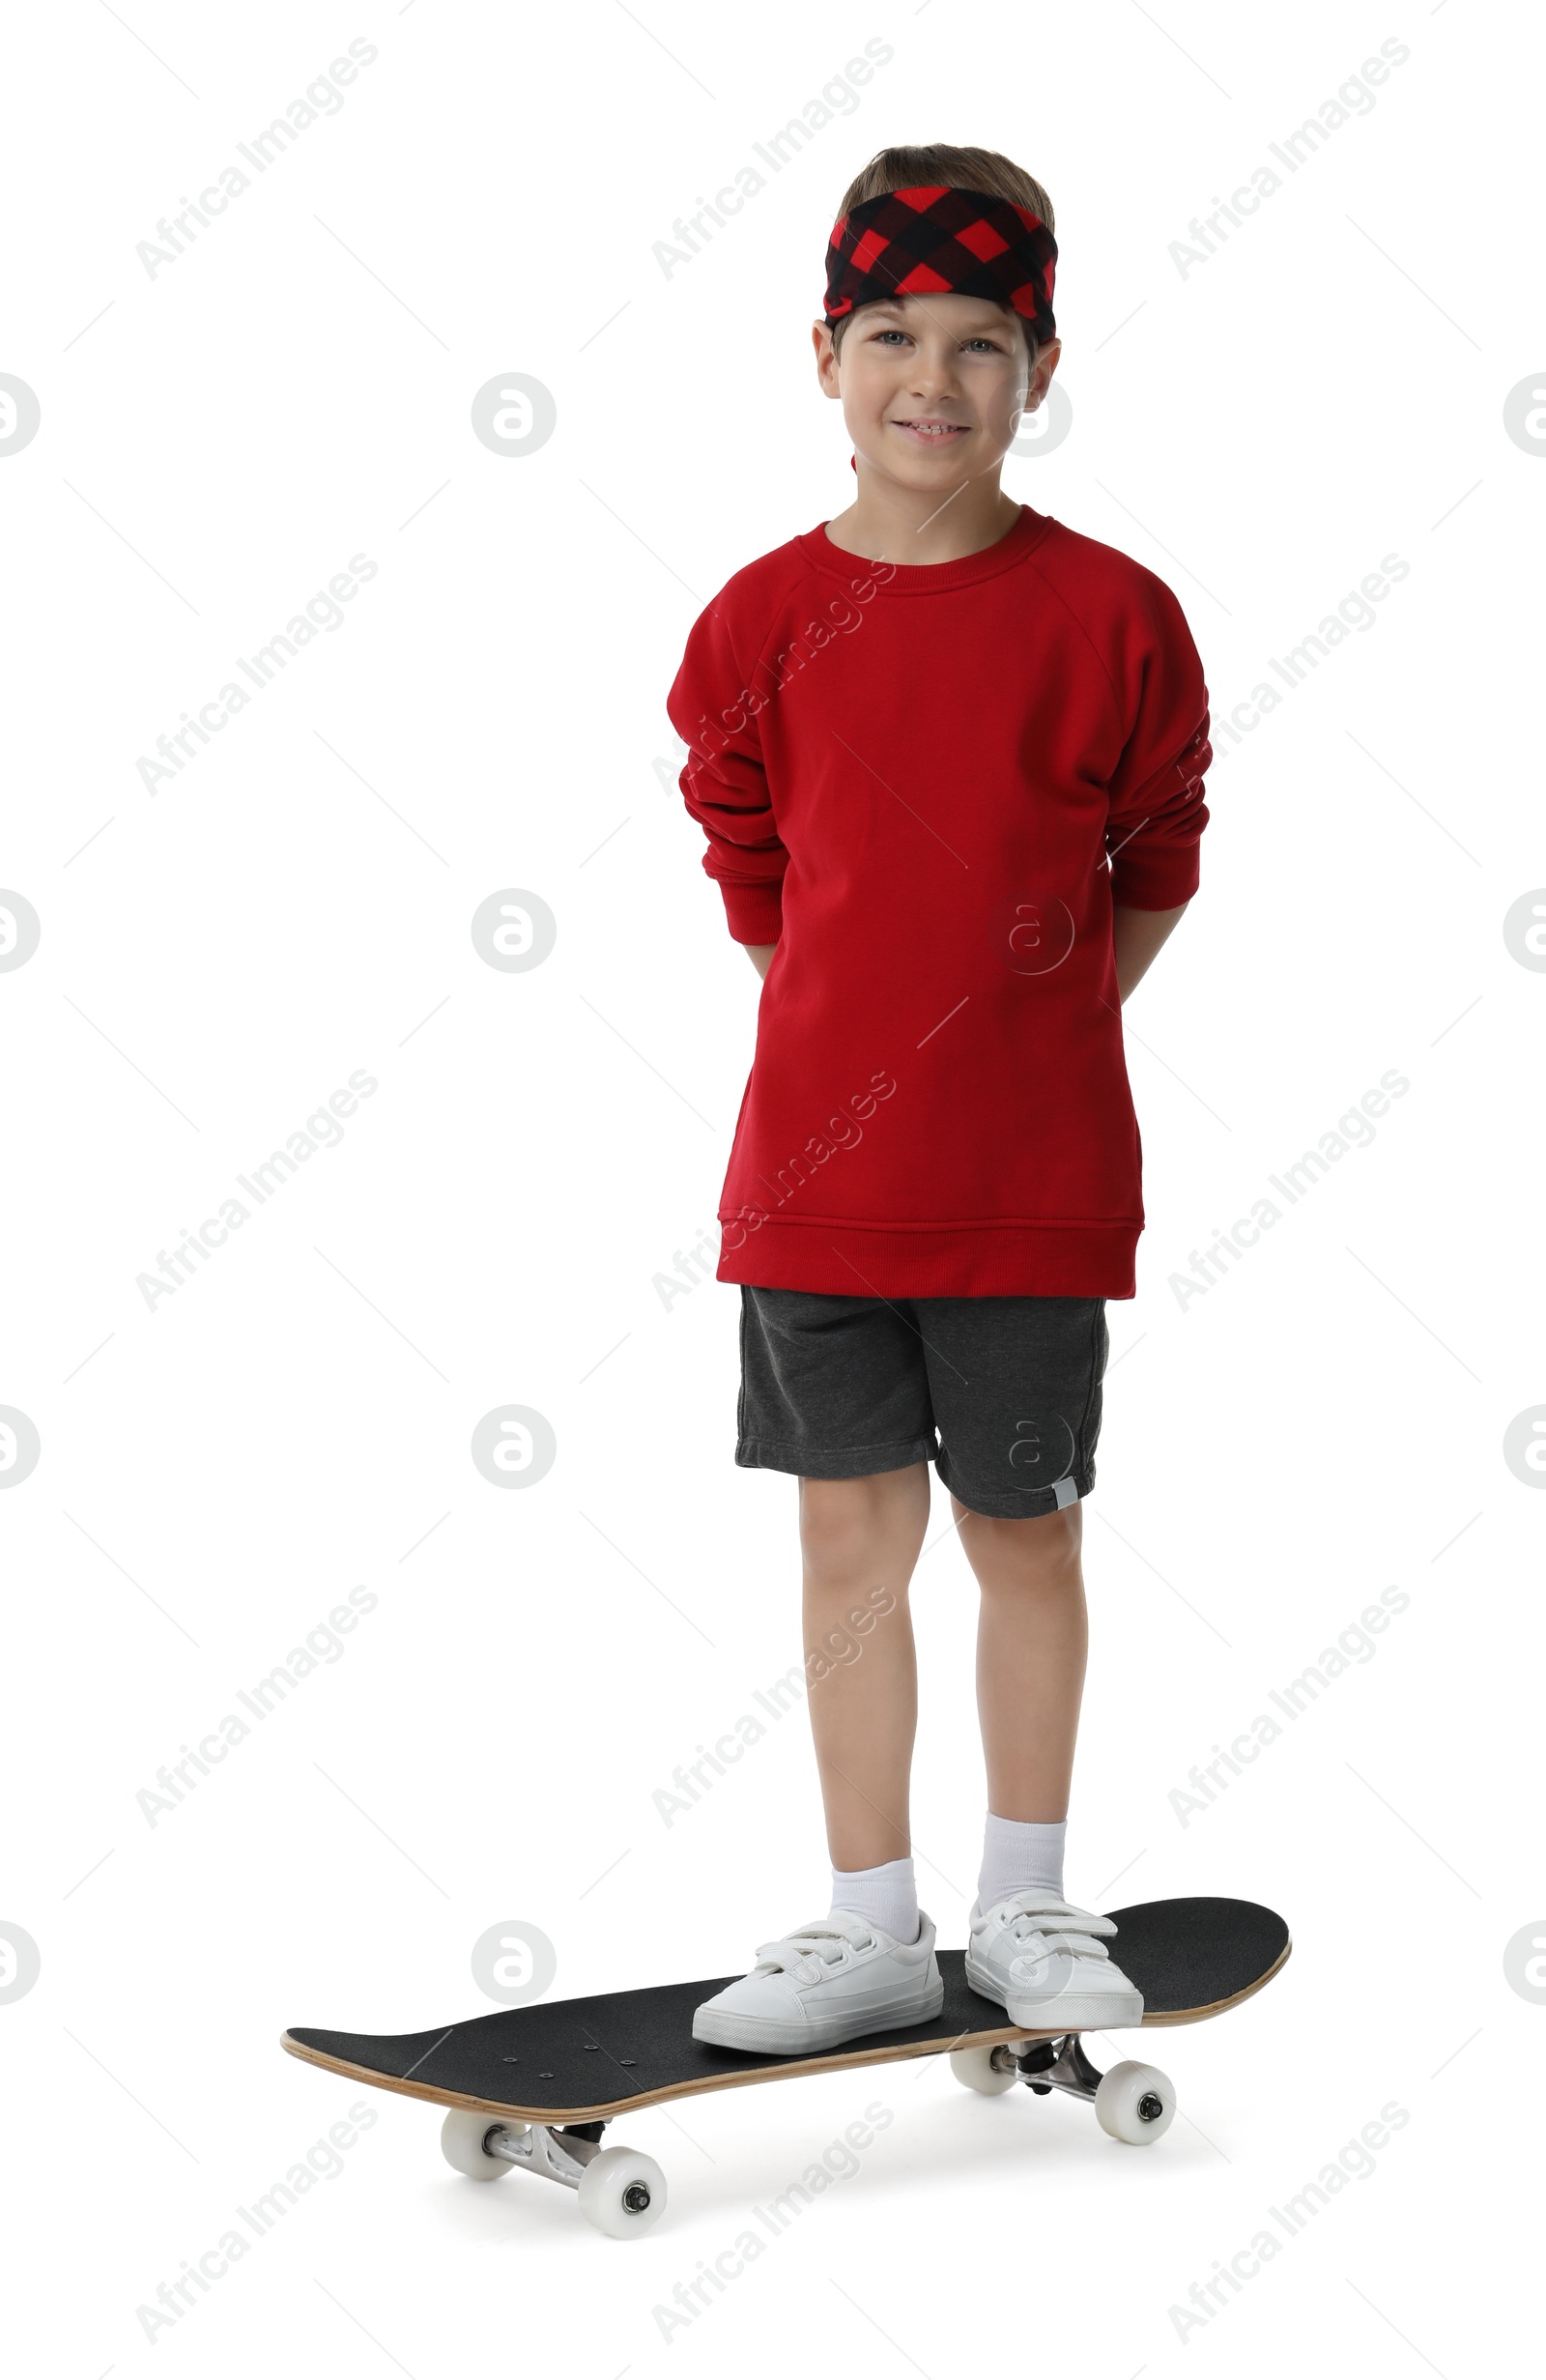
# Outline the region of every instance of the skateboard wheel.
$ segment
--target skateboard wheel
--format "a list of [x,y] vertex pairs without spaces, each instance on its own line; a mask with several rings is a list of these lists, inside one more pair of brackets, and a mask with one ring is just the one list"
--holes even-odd
[[1104,2131],[1111,2136],[1131,2145],[1148,2145],[1168,2130],[1176,2110],[1176,2095],[1170,2079],[1157,2068],[1137,2061],[1122,2061],[1110,2069],[1100,2081],[1095,2100],[1096,2116]]
[[657,2163],[648,2156],[622,2146],[602,2150],[587,2165],[577,2189],[580,2210],[587,2221],[607,2236],[619,2239],[638,2236],[652,2228],[666,2209],[667,2194],[665,2175]]
[[[494,2181],[512,2170],[508,2162],[489,2155],[483,2146],[487,2136],[501,2120],[474,2109],[452,2108],[447,2112],[441,2131],[441,2149],[449,2165],[464,2175],[478,2181]],[[524,2133],[529,2127],[514,2122],[505,2126],[508,2131]]]
[[974,2047],[950,2052],[951,2069],[957,2080],[973,2090],[986,2095],[996,2095],[1015,2088],[1017,2077],[1014,2071],[1001,2072],[992,2065],[992,2050],[990,2047]]

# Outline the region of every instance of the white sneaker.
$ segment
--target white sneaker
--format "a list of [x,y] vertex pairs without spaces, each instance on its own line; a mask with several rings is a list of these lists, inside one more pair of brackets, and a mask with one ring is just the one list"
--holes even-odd
[[979,1902],[971,1910],[965,1966],[966,1982],[980,1994],[1004,2006],[1011,2022],[1047,2033],[1139,2025],[1143,2012],[1143,1997],[1111,1958],[1102,1937],[1113,1937],[1118,1930],[1110,1920],[1077,1908],[1044,1887],[1031,1887],[1007,1895],[984,1912]]
[[696,2009],[692,2035],[698,2041],[727,2048],[789,2056],[822,2052],[864,2034],[925,2022],[941,2012],[945,1991],[934,1955],[935,1927],[922,1914],[918,1941],[905,1945],[870,1921],[843,1909],[759,1947],[755,1968]]

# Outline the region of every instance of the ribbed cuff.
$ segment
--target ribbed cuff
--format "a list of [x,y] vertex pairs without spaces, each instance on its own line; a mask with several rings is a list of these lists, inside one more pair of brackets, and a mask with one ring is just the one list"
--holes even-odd
[[782,887],[780,883],[766,884],[736,883],[721,880],[720,886],[731,938],[743,944],[771,945],[779,940],[782,924]]

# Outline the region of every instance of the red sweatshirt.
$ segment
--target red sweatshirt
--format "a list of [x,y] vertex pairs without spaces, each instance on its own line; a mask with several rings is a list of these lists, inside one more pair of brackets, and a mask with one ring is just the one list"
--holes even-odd
[[1173,909],[1196,891],[1209,723],[1202,669],[1180,607],[1166,586],[1131,559],[1026,507],[1001,541],[963,559],[922,566],[870,562],[834,545],[821,524],[739,570],[694,625],[667,707],[691,755],[679,780],[737,941],[778,945],[760,995],[756,1048],[720,1206],[722,1280],[890,1298],[1000,1294],[1132,1297],[1141,1204],[1141,1150],[1127,1074],[1112,943],[1112,908]]

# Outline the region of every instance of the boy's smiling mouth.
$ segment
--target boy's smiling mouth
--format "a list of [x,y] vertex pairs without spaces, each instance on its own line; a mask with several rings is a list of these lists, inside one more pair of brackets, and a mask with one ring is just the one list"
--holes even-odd
[[893,417],[892,425],[904,432],[918,443],[943,447],[970,434],[966,425],[947,421],[937,416]]

